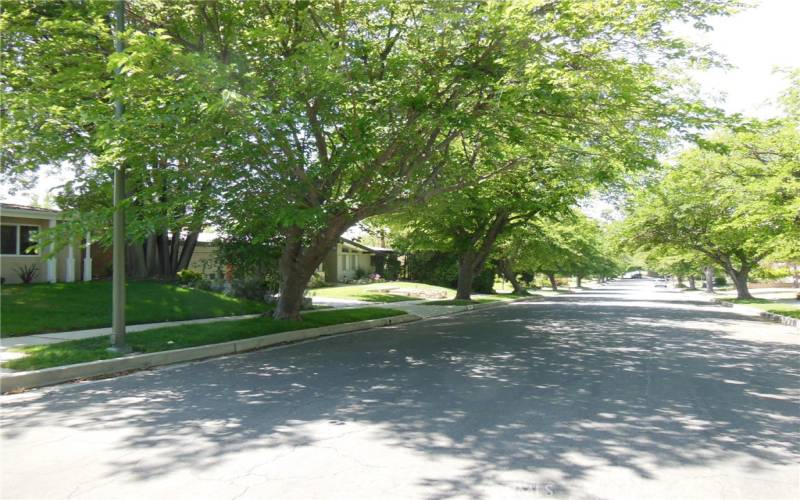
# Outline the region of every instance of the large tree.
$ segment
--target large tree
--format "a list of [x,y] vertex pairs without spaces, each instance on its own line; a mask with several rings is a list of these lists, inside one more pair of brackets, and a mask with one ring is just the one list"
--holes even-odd
[[553,289],[557,289],[557,276],[576,276],[576,286],[581,287],[583,278],[594,276],[602,279],[617,274],[620,269],[620,264],[614,256],[601,224],[573,209],[555,216],[534,218],[510,231],[498,245],[493,255],[506,279],[510,281],[518,294],[522,287],[518,284],[517,275],[542,273],[547,276]]
[[[508,127],[518,119],[535,128],[542,143],[552,129],[567,127],[575,109],[596,118],[626,102],[630,112],[655,110],[684,124],[687,108],[674,108],[667,82],[656,77],[660,63],[694,58],[699,54],[664,30],[665,23],[683,19],[701,25],[707,16],[726,13],[735,0],[643,1],[464,2],[375,0],[360,2],[214,1],[180,5],[157,1],[130,1],[128,12],[131,23],[125,54],[110,57],[109,2],[19,3],[3,11],[5,49],[14,55],[4,59],[4,91],[12,91],[4,110],[10,124],[3,147],[11,173],[23,174],[46,163],[90,161],[92,168],[108,168],[124,160],[135,192],[125,210],[141,212],[141,228],[178,212],[196,189],[165,191],[163,183],[146,181],[166,163],[180,179],[208,180],[198,188],[214,202],[209,209],[219,223],[248,234],[253,227],[282,239],[281,294],[276,316],[298,319],[302,294],[309,277],[339,236],[357,221],[415,203],[420,204],[480,177],[464,174],[468,167],[447,160],[456,138]],[[110,101],[121,95],[128,111],[119,126],[112,119]],[[111,69],[123,65],[121,76],[114,79]],[[156,214],[145,209],[153,202]]]
[[787,240],[796,241],[800,210],[800,133],[793,123],[778,121],[752,124],[746,131],[720,133],[714,139],[718,146],[716,150],[692,149],[681,155],[663,178],[634,197],[628,210],[625,233],[629,247],[670,254],[691,251],[699,252],[723,268],[735,284],[739,298],[751,298],[747,284],[749,274],[764,258],[787,245]]

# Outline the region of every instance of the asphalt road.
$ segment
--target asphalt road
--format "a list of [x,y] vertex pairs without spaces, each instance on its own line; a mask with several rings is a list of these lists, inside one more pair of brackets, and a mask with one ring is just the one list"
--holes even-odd
[[626,280],[605,288],[286,347],[0,398],[2,405],[0,496],[4,499],[104,499],[335,499],[444,498],[711,499],[800,498],[800,332],[699,301],[692,294],[656,289],[647,281]]

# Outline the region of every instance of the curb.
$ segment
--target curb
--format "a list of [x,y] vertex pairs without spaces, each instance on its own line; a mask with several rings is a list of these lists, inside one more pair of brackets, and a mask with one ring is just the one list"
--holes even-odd
[[787,326],[798,328],[800,329],[800,319],[790,317],[777,314],[751,307],[747,307],[746,305],[736,304],[721,300],[714,297],[709,297],[710,301],[715,304],[730,308],[737,308],[751,312],[755,312],[762,318],[769,321],[783,324]]
[[256,350],[272,346],[369,329],[417,321],[421,317],[411,314],[405,314],[396,316],[329,326],[290,331],[240,340],[187,348],[124,357],[29,371],[0,374],[0,393],[5,393],[47,386],[80,379],[112,375],[118,373],[155,367]]
[[[455,315],[471,311],[513,304],[513,303],[529,301],[533,302],[546,299],[547,297],[533,295],[529,297],[521,297],[510,300],[501,300],[483,303],[474,304],[470,304],[463,306],[451,306],[454,307],[461,307],[462,309],[442,312],[442,314],[424,317],[423,319],[430,319],[439,318],[443,316]],[[437,304],[433,304],[430,306],[437,306]]]

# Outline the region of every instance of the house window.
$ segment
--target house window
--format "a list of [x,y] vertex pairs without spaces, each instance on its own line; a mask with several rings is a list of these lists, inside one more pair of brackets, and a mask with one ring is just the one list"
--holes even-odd
[[355,270],[357,267],[356,261],[357,257],[356,255],[350,255],[350,268],[351,270]]
[[27,252],[26,249],[34,244],[36,239],[35,237],[39,229],[39,226],[3,224],[0,228],[0,253],[7,255],[36,255],[39,253],[34,250]]
[[342,271],[346,271],[347,269],[347,258],[346,254],[341,256],[341,260],[342,264],[341,265]]

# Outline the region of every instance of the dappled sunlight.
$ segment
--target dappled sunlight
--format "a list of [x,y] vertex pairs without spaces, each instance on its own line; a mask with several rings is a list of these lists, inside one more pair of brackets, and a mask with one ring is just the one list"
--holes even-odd
[[[436,498],[496,496],[530,498],[532,485],[555,484],[559,495],[579,494],[595,478],[610,474],[618,484],[640,484],[713,465],[734,471],[794,466],[800,453],[800,416],[796,402],[800,370],[797,343],[732,339],[726,329],[731,325],[763,325],[719,307],[693,307],[678,299],[646,308],[635,301],[593,300],[602,294],[587,292],[543,301],[535,301],[269,351],[133,374],[127,377],[4,398],[2,436],[8,442],[25,439],[34,430],[46,427],[66,446],[96,434],[114,452],[104,465],[120,481],[152,481],[164,475],[186,472],[209,481],[232,481],[238,484],[288,487],[314,478],[316,484],[334,485],[332,478],[353,466],[369,469],[372,482],[389,481],[397,469],[406,471],[419,497]],[[250,470],[230,469],[230,457],[249,457]]]

